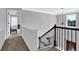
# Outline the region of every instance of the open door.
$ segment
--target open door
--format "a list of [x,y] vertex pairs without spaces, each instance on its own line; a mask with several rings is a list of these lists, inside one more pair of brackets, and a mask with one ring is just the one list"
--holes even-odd
[[21,20],[20,14],[20,10],[22,9],[12,8],[14,9],[11,8],[9,9],[7,9],[7,31],[6,29],[7,33],[6,37],[7,39],[10,35],[10,34],[14,32],[20,34],[20,18]]
[[10,34],[14,32],[16,32],[17,34],[18,24],[18,20],[17,16],[11,16],[10,21]]

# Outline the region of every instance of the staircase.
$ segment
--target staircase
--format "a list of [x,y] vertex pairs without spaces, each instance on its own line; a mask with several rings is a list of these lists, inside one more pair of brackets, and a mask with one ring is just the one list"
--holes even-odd
[[[39,37],[39,49],[40,49],[44,48],[48,46],[49,47],[50,46],[56,48],[58,48],[56,49],[63,51],[61,50],[68,51],[76,51],[77,46],[76,48],[77,44],[77,38],[79,31],[79,29],[77,28],[75,28],[65,27],[53,25],[55,26],[53,27],[44,34],[43,35]],[[48,49],[48,48],[47,47],[47,49]]]

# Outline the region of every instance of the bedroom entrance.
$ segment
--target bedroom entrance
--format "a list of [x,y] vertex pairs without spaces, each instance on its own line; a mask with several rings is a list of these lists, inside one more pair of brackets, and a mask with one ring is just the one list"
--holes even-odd
[[19,19],[20,21],[19,15],[20,15],[18,10],[14,9],[8,9],[7,12],[7,38],[11,36],[15,36],[20,34],[20,30]]
[[17,33],[18,25],[18,18],[15,16],[11,16],[10,21],[10,34],[13,33]]

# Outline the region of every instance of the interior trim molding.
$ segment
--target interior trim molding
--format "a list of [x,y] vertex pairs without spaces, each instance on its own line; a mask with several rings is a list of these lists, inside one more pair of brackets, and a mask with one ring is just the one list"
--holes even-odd
[[58,14],[54,13],[46,11],[34,9],[28,8],[27,9],[25,8],[21,9],[24,10],[36,12],[48,14],[52,15],[56,15]]
[[[46,14],[55,15],[61,15],[63,13],[58,13],[53,11],[53,12],[46,11],[42,10],[40,10],[29,8],[22,8],[22,10],[30,11],[42,13]],[[68,11],[64,11],[63,14],[66,14],[75,13],[79,12],[78,10],[70,10]]]

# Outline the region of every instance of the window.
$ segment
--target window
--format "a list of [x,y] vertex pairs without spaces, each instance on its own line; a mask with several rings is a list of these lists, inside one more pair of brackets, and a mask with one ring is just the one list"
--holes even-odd
[[76,14],[71,14],[66,16],[67,22],[67,26],[76,26]]
[[11,17],[11,26],[17,26],[17,17]]

